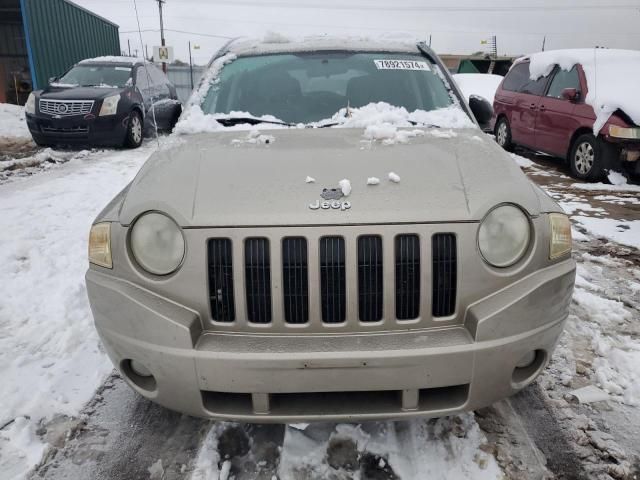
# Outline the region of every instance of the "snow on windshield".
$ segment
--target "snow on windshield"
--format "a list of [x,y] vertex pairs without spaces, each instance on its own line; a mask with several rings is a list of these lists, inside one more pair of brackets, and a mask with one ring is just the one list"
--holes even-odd
[[628,115],[636,125],[640,125],[640,95],[638,91],[638,80],[640,76],[640,52],[628,50],[590,49],[570,49],[537,53],[530,56],[530,75],[534,80],[551,73],[555,65],[567,71],[571,70],[576,63],[582,65],[587,79],[588,93],[585,102],[592,106],[596,114],[597,118],[593,128],[594,134],[597,135],[613,113],[619,109]]
[[[299,80],[304,91],[295,103],[283,92],[288,107],[280,108],[285,114],[291,113],[292,118],[283,118],[260,101],[259,82],[248,91],[254,96],[258,95],[256,112],[232,110],[226,114],[226,109],[234,106],[228,91],[236,91],[237,74],[228,73],[240,69],[245,77],[250,68],[256,69],[256,77],[265,81],[262,67],[277,62],[279,67],[288,57],[282,54],[275,60],[270,59],[276,56],[241,57],[247,65],[244,69],[234,66],[223,75],[223,68],[238,59],[234,53],[228,53],[214,61],[193,94],[175,130],[179,134],[212,132],[224,128],[218,120],[237,118],[252,119],[254,124],[261,120],[269,122],[280,122],[299,127],[307,126],[314,127],[335,126],[347,128],[366,128],[374,125],[393,126],[393,136],[397,127],[428,126],[447,128],[475,128],[474,124],[452,93],[446,89],[446,82],[438,70],[428,77],[424,84],[420,83],[421,76],[412,76],[407,78],[421,85],[420,89],[399,96],[408,105],[419,105],[412,111],[380,101],[381,97],[390,96],[387,84],[378,78],[382,70],[407,70],[407,75],[418,70],[430,72],[438,67],[420,59],[419,55],[406,53],[408,60],[376,60],[386,54],[365,54],[354,52],[352,60],[346,60],[329,52],[334,70],[327,71],[334,76],[331,85],[324,85],[329,77],[317,74],[329,61],[316,58],[308,60],[294,59],[297,70],[288,73],[297,84]],[[304,106],[322,95],[331,99],[335,106],[334,114],[328,108],[325,117],[318,115],[319,121],[303,120],[305,114],[300,113]],[[369,82],[358,90],[366,92],[355,96],[344,92],[350,85],[350,79]],[[235,105],[251,109],[244,95]],[[304,68],[309,68],[315,83],[305,77]],[[220,107],[216,102],[219,95],[226,106]],[[307,112],[311,117],[318,112],[313,109]],[[430,107],[424,110],[420,109],[421,102]],[[360,103],[359,108],[353,108],[353,101]],[[275,100],[271,94],[269,106]],[[326,106],[328,100],[319,103]],[[247,128],[238,124],[233,127]],[[380,93],[383,86],[386,93]],[[269,125],[270,129],[279,125]],[[380,66],[386,61],[390,64]],[[300,80],[295,75],[304,77]]]

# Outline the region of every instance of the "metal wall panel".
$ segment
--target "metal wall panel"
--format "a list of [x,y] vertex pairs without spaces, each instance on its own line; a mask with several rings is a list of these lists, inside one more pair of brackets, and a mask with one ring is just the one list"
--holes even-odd
[[191,74],[189,66],[181,66],[168,64],[167,75],[169,79],[176,87],[177,93],[180,100],[184,105],[192,93],[192,85],[197,86],[203,73],[204,73],[205,67],[201,66],[193,66],[193,82],[191,82]]
[[46,85],[48,78],[62,74],[71,66],[82,59],[105,55],[121,55],[118,26],[66,0],[21,0],[21,8],[27,37],[27,48],[29,52],[34,88],[41,88]]

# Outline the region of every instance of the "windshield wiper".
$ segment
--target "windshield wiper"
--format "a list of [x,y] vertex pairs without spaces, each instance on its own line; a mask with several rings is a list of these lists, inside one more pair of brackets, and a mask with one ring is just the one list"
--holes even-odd
[[258,125],[263,123],[267,124],[271,124],[289,126],[295,126],[295,124],[281,121],[277,120],[270,120],[262,119],[251,117],[227,117],[225,118],[215,118],[216,121],[226,127],[242,124]]
[[[344,123],[345,122],[331,122],[333,123],[328,123],[320,125],[307,125],[307,128],[328,128],[340,125]],[[413,126],[417,126],[425,128],[442,128],[438,125],[432,124],[424,124],[411,120],[407,120],[407,122],[411,124]]]

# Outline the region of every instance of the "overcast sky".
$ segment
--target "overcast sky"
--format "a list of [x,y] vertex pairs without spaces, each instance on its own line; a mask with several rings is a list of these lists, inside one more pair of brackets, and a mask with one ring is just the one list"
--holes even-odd
[[[420,39],[432,38],[432,47],[439,53],[470,53],[488,48],[480,43],[492,35],[497,35],[499,54],[521,54],[540,50],[545,36],[547,49],[559,48],[604,46],[612,48],[640,49],[640,0],[531,0],[526,2],[510,0],[258,0],[165,0],[164,13],[167,44],[174,47],[177,59],[188,60],[188,40],[201,47],[193,51],[194,63],[205,63],[226,40],[218,37],[263,36],[268,30],[296,36],[323,33],[332,34],[377,36],[385,34],[404,34]],[[131,42],[132,50],[141,51],[133,0],[73,0],[78,4],[120,25],[122,50],[127,49],[127,40]],[[152,46],[160,44],[158,7],[156,0],[137,0],[143,44],[147,44],[151,53]]]

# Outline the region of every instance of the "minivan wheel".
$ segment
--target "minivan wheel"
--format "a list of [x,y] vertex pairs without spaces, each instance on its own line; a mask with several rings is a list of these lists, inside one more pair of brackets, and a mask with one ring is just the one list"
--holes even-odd
[[143,128],[142,119],[140,114],[137,110],[133,110],[130,115],[127,127],[127,132],[125,140],[125,146],[132,148],[136,148],[140,146],[142,142],[143,136]]
[[576,139],[572,147],[569,159],[569,164],[572,176],[579,179],[595,182],[601,179],[604,175],[606,162],[605,155],[605,151],[602,147],[599,140],[593,134],[583,134]]
[[495,137],[497,142],[499,146],[508,151],[512,150],[513,146],[510,127],[507,120],[503,116],[497,123],[495,127]]

